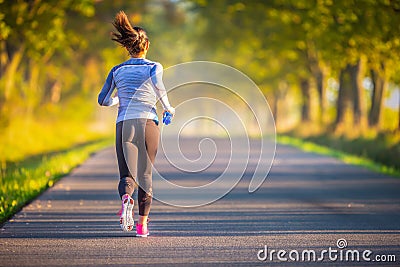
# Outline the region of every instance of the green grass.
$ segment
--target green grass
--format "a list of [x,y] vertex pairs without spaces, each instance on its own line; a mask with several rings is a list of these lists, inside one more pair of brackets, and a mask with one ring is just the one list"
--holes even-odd
[[[296,147],[304,151],[335,157],[348,164],[360,166],[370,169],[370,170],[386,174],[393,176],[400,177],[400,170],[374,161],[368,158],[360,156],[349,154],[342,151],[331,148],[298,138],[285,135],[278,135],[276,139],[278,143],[279,143]],[[351,148],[351,144],[347,144]]]
[[93,153],[112,144],[112,139],[101,139],[101,140],[85,143],[64,151],[43,154],[28,158],[16,163],[8,163],[6,167],[4,163],[1,167],[0,180],[0,224],[4,223],[9,218],[42,192],[48,188],[53,186],[55,182],[68,173],[75,167],[82,163]]
[[[113,135],[115,124],[114,111],[110,110],[102,110],[101,117],[85,115],[81,108],[76,105],[75,106],[62,109],[62,107],[55,107],[62,110],[62,111],[54,111],[44,108],[40,111],[44,113],[47,111],[48,115],[31,115],[17,114],[5,127],[1,126],[1,117],[0,120],[0,138],[1,142],[0,151],[0,162],[18,162],[32,156],[48,153],[55,151],[65,150],[78,144],[85,143],[94,140],[98,140]],[[105,112],[108,117],[104,118]],[[96,107],[96,111],[101,109]],[[72,110],[70,109],[75,109],[75,114]],[[87,104],[81,104],[82,107]],[[64,115],[59,113],[63,111]]]

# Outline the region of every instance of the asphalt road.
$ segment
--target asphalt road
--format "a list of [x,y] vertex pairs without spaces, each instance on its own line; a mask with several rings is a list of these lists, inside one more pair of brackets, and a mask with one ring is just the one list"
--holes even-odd
[[[268,178],[255,193],[249,194],[247,190],[252,168],[247,169],[243,178],[231,192],[216,202],[196,208],[182,208],[170,206],[157,201],[153,202],[150,227],[151,236],[147,239],[133,237],[133,233],[124,233],[119,228],[117,212],[120,206],[116,189],[118,177],[114,149],[110,148],[96,154],[29,205],[3,226],[0,232],[0,266],[162,266],[235,266],[304,265],[373,266],[377,265],[400,266],[400,179],[378,174],[359,167],[350,166],[332,158],[303,152],[287,146],[278,145],[276,157]],[[160,152],[155,167],[172,182],[183,185],[201,185],[213,180],[224,167],[224,157],[217,158],[214,163],[219,167],[195,174],[180,172],[173,168]],[[182,146],[189,150],[197,145],[195,140],[185,140]],[[337,243],[338,239],[345,239],[347,247],[339,248]],[[351,261],[353,253],[359,253],[360,261]],[[268,249],[268,256],[264,261],[257,259],[265,257],[265,245]],[[313,260],[311,249],[315,251],[317,260]],[[278,259],[278,250],[283,250],[280,255],[283,260]],[[383,263],[379,259],[393,261]],[[324,261],[317,261],[323,255]]]

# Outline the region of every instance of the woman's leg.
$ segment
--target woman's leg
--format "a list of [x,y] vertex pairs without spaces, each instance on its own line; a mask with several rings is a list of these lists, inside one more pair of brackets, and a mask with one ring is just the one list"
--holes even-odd
[[139,187],[138,192],[139,214],[139,219],[138,224],[147,224],[147,220],[152,200],[152,165],[155,159],[158,147],[159,139],[160,132],[158,127],[154,121],[150,120],[143,120],[144,133],[143,140],[145,142],[141,142],[142,146],[139,150],[138,161],[138,175]]
[[138,153],[138,149],[136,145],[136,128],[135,121],[129,120],[117,124],[116,135],[116,148],[118,163],[120,174],[120,179],[118,187],[119,192],[122,202],[120,213],[120,220],[119,218],[120,225],[123,231],[131,231],[134,226],[133,210],[134,206],[134,201],[132,197],[137,187],[135,180],[137,171],[136,172]]
[[[116,151],[118,163],[120,178],[118,188],[119,194],[121,198],[126,194],[132,196],[134,192],[137,187],[137,185],[134,179],[136,176],[136,168],[128,168],[127,160],[134,161],[129,164],[131,166],[136,166],[137,158],[137,147],[132,143],[134,136],[135,131],[133,121],[129,120],[127,121],[119,122],[116,126]],[[128,160],[125,155],[130,158]]]

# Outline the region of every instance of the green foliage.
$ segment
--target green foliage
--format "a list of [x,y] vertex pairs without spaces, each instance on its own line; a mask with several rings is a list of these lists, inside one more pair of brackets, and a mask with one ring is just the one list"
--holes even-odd
[[85,1],[63,0],[55,2],[53,1],[28,1],[19,0],[15,1],[5,1],[0,3],[0,7],[2,11],[1,24],[5,30],[1,36],[1,40],[6,42],[6,48],[10,54],[22,47],[25,49],[29,57],[36,59],[44,58],[48,59],[53,55],[55,51],[62,51],[66,46],[71,45],[76,38],[74,38],[74,33],[65,28],[68,12],[73,12],[89,16],[94,15],[94,7],[91,1]]
[[[330,69],[330,76],[336,78],[341,70],[348,64],[354,64],[363,56],[369,59],[368,66],[378,70],[388,80],[396,80],[395,63],[399,61],[400,51],[400,13],[398,1],[336,1],[326,0],[320,1],[292,0],[248,1],[224,0],[220,1],[189,1],[195,4],[193,10],[199,14],[198,21],[206,21],[206,27],[201,36],[198,48],[199,53],[205,54],[207,59],[216,60],[230,64],[244,71],[259,84],[265,85],[274,91],[280,90],[278,85],[283,81],[289,82],[293,89],[303,79],[314,78],[326,69]],[[205,43],[212,48],[204,50]],[[380,66],[385,63],[384,71]],[[325,82],[329,76],[324,76]]]
[[[111,41],[112,21],[114,15],[121,9],[126,10],[132,22],[148,29],[152,44],[149,56],[165,65],[172,64],[189,59],[190,46],[185,50],[180,30],[184,28],[183,17],[179,20],[174,19],[176,13],[182,15],[182,11],[173,4],[167,8],[162,2],[137,1],[128,3],[124,1],[84,1],[64,0],[56,2],[52,1],[5,1],[0,3],[0,27],[2,28],[0,42],[0,137],[3,144],[0,148],[0,162],[20,160],[26,156],[67,148],[75,143],[88,141],[113,133],[115,110],[104,111],[97,106],[97,95],[111,67],[127,59],[128,53]],[[182,44],[181,53],[171,53],[177,42]],[[172,24],[175,29],[172,33],[169,29]]]

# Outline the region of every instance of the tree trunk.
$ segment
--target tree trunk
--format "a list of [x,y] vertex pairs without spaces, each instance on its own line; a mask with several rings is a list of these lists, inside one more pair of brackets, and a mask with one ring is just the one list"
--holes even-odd
[[11,93],[14,88],[15,79],[15,74],[16,74],[22,60],[24,52],[24,47],[21,46],[19,50],[15,52],[12,58],[8,64],[5,68],[4,78],[3,76],[0,78],[5,79],[4,97],[5,100],[9,99]]
[[381,122],[381,116],[383,103],[383,99],[384,93],[388,86],[388,82],[376,71],[375,70],[371,70],[371,76],[373,84],[373,88],[371,108],[369,114],[369,125],[372,127],[379,127]]
[[320,61],[315,45],[312,41],[308,41],[307,44],[306,56],[308,61],[308,69],[312,74],[316,84],[316,88],[318,93],[319,111],[318,109],[319,114],[318,119],[322,122],[326,121],[326,110],[327,106],[326,93],[326,71],[323,66],[323,62]]
[[308,79],[302,79],[300,83],[300,87],[302,94],[303,101],[302,102],[301,115],[301,119],[303,122],[307,122],[311,120],[311,116],[310,112],[311,108],[310,106],[311,98],[310,90],[311,92],[310,83]]
[[276,92],[276,89],[273,93],[273,100],[272,113],[275,123],[275,128],[278,128],[278,104],[280,95],[279,92]]
[[351,95],[351,85],[352,87],[350,73],[351,65],[348,64],[345,69],[342,69],[340,73],[339,83],[339,89],[337,103],[335,125],[335,127],[344,122],[346,112],[349,107]]
[[32,115],[34,110],[38,105],[41,101],[42,97],[39,86],[40,68],[40,67],[36,61],[30,60],[29,63],[29,77],[28,86],[25,91],[24,93],[27,98],[25,102],[27,104],[26,108],[27,112],[28,115]]
[[398,130],[400,133],[400,94],[399,96],[399,101],[398,106],[399,104],[398,109]]
[[7,65],[9,60],[6,48],[6,43],[3,39],[1,42],[0,40],[0,77],[3,77]]
[[364,94],[364,90],[362,86],[362,62],[360,59],[355,65],[351,65],[349,69],[351,77],[351,81],[353,97],[353,114],[354,124],[358,126],[365,126],[366,122],[366,104]]
[[326,82],[325,75],[323,71],[319,69],[319,70],[315,75],[316,86],[318,94],[319,105],[320,109],[320,121],[324,122],[325,121],[326,113],[326,105],[327,107],[326,98],[326,89],[325,91],[326,86]]

